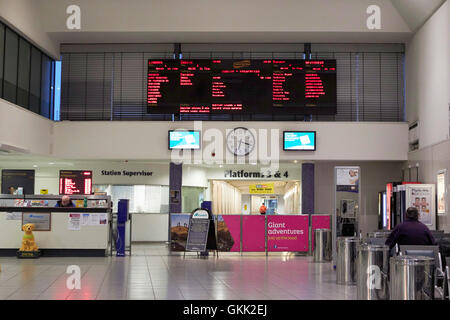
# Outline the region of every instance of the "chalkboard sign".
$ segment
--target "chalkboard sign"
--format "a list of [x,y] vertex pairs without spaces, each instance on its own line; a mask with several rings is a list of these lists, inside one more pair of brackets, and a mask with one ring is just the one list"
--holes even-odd
[[188,235],[186,246],[186,251],[194,251],[203,252],[206,250],[210,223],[210,219],[197,219],[191,217],[189,224]]
[[10,187],[14,188],[15,191],[17,188],[22,187],[23,189],[23,194],[34,194],[35,176],[35,170],[8,170],[4,169],[6,170],[2,170],[2,191],[1,189],[2,194],[10,194]]

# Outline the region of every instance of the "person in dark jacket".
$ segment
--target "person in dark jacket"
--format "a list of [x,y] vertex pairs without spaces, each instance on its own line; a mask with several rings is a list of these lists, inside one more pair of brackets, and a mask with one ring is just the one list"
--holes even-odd
[[56,202],[58,203],[54,206],[57,207],[75,207],[75,205],[71,200],[69,196],[65,195],[61,198],[62,199]]
[[391,250],[397,243],[399,246],[404,245],[436,245],[435,240],[427,226],[418,220],[419,218],[419,213],[416,207],[411,207],[406,210],[405,216],[405,221],[395,227],[387,239],[385,243]]

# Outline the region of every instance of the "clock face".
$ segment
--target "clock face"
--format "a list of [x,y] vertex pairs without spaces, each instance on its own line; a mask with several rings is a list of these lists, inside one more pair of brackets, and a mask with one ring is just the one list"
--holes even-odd
[[249,154],[254,149],[256,141],[253,133],[246,128],[240,127],[234,129],[228,134],[227,139],[227,147],[230,152],[237,156],[244,156]]

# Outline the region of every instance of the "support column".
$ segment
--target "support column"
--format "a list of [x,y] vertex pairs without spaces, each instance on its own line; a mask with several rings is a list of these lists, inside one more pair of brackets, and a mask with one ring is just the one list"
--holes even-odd
[[176,164],[171,162],[170,165],[169,189],[169,211],[172,215],[172,213],[182,213],[182,199],[181,195],[182,187],[182,164]]
[[314,200],[315,196],[314,189],[314,173],[315,167],[314,163],[302,163],[302,186],[301,184],[302,191],[302,214],[314,214]]

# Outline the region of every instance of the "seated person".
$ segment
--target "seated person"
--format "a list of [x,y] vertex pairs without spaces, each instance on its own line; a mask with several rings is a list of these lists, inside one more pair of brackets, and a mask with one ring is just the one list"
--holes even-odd
[[75,204],[71,201],[69,196],[65,195],[61,198],[62,199],[56,202],[58,203],[54,206],[57,207],[75,207]]
[[405,216],[405,221],[395,227],[387,239],[385,243],[391,250],[397,243],[399,246],[404,245],[436,245],[435,239],[426,225],[419,221],[419,213],[416,207],[411,207],[406,210]]

